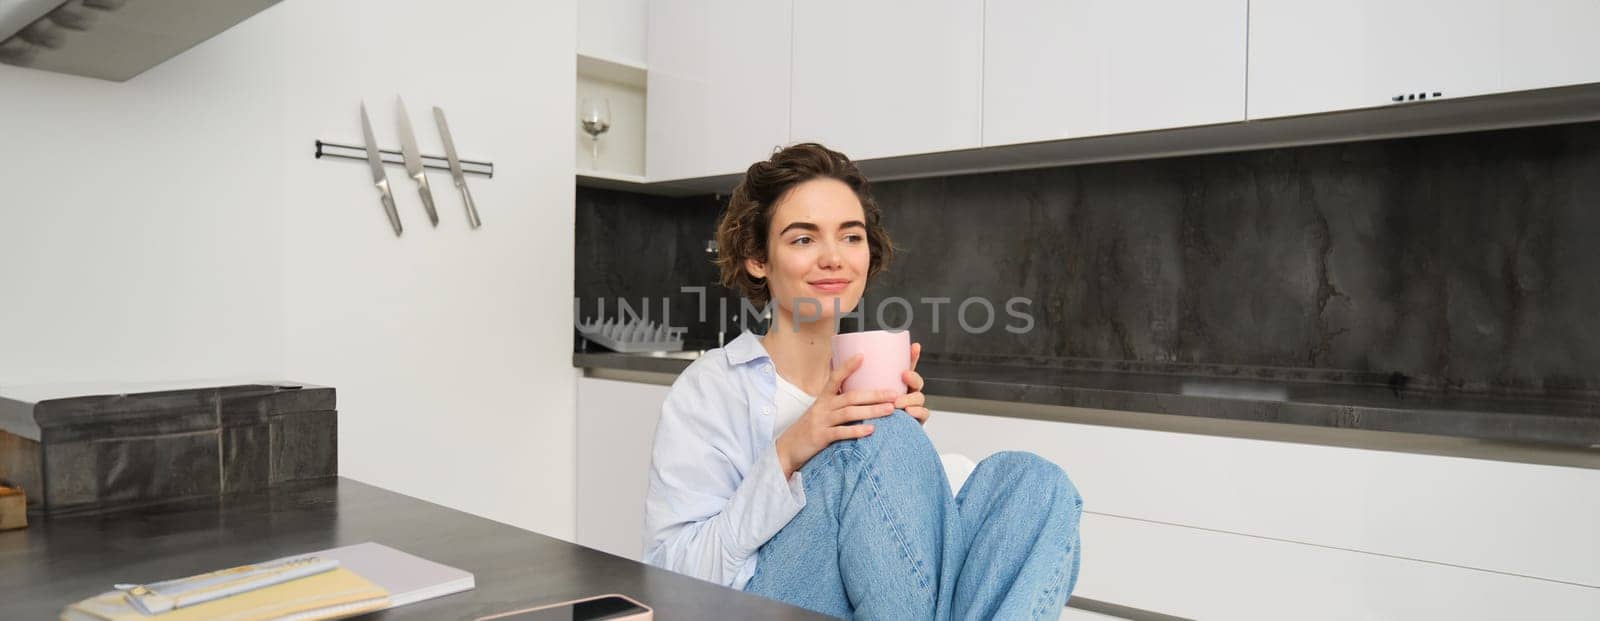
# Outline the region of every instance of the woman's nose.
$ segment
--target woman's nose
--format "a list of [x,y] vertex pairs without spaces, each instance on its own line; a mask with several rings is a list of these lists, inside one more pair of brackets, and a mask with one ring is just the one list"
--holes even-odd
[[821,268],[836,268],[842,265],[842,257],[838,242],[826,242],[824,250],[821,254],[820,261]]

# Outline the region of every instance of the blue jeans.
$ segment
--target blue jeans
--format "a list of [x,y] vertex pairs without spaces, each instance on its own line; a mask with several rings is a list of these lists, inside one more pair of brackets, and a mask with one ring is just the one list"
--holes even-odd
[[760,549],[756,571],[744,590],[844,619],[1057,619],[1076,581],[1080,559],[1078,531],[1082,500],[1061,468],[1031,453],[1001,452],[981,461],[954,498],[938,456],[918,422],[900,409],[873,422],[876,431],[863,439],[835,442],[801,467],[807,505]]

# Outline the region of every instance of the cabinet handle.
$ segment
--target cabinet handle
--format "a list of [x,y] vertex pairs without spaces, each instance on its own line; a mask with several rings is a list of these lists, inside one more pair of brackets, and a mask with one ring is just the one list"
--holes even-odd
[[1427,92],[1405,94],[1398,94],[1392,97],[1391,101],[1396,102],[1400,102],[1420,100],[1428,100],[1430,97],[1436,99],[1442,97],[1442,92],[1433,92],[1431,95]]

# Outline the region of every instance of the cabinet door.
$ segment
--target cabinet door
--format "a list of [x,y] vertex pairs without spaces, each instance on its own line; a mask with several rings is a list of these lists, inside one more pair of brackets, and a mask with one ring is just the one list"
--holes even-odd
[[786,0],[724,0],[656,1],[649,6],[646,145],[646,176],[654,180],[683,179],[742,172],[753,162],[768,157],[773,149],[788,142],[790,75],[790,2]]
[[645,0],[587,0],[578,3],[577,54],[642,66],[647,62],[645,56],[647,13],[648,9]]
[[985,7],[983,133],[985,146],[1241,121],[1245,115],[1246,33],[1247,5],[1246,0],[989,0]]
[[577,380],[577,498],[576,543],[635,560],[642,560],[644,508],[655,427],[669,388],[665,386],[584,377]]
[[1502,83],[1501,0],[1367,0],[1368,99],[1378,105],[1392,102],[1393,96],[1425,93],[1455,98],[1499,92]]
[[982,0],[933,0],[911,3],[883,0],[805,0],[794,5],[791,141],[818,141],[857,159],[863,159],[973,148],[981,145]]
[[1600,82],[1600,0],[1503,0],[1504,77],[1506,90],[1521,90]]
[[1248,118],[1267,118],[1390,105],[1395,95],[1435,94],[1453,98],[1497,92],[1501,83],[1500,0],[1356,0],[1342,3],[1317,0],[1250,0]]

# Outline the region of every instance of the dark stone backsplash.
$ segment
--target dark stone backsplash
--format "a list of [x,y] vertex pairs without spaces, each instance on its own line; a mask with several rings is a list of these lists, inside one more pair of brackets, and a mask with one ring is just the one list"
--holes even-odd
[[[720,328],[729,342],[740,332],[734,315],[740,310],[739,299],[717,283],[718,273],[705,246],[712,238],[720,208],[719,196],[672,198],[578,187],[576,197],[576,264],[575,287],[577,319],[584,320],[602,317],[600,305],[604,300],[604,318],[617,317],[620,297],[636,312],[643,313],[647,307],[650,321],[662,321],[664,299],[670,325],[688,328],[685,346],[696,349],[716,347]],[[681,287],[704,287],[706,316],[700,321],[701,300],[698,294],[680,292]],[[722,309],[726,309],[726,322],[717,321]]]
[[[867,292],[867,327],[876,327],[878,301],[897,295],[915,303],[912,328],[932,359],[1059,359],[1077,366],[1180,372],[1201,368],[1225,374],[1275,368],[1273,375],[1356,383],[1393,382],[1417,389],[1595,399],[1600,389],[1600,194],[1600,123],[1579,124],[877,183],[874,189],[901,255]],[[671,298],[674,324],[691,326],[690,336],[715,338],[716,325],[695,323],[696,298],[677,293],[677,286],[708,284],[716,278],[703,247],[717,216],[719,197],[672,199],[578,188],[577,293],[583,300],[614,296]],[[970,296],[989,299],[997,310],[993,330],[971,335],[958,325],[954,306]],[[1004,302],[1018,296],[1032,299],[1033,330],[1013,335]],[[936,326],[921,298],[949,297]],[[903,323],[902,307],[885,306],[884,324]],[[976,306],[969,323],[982,323]]]

